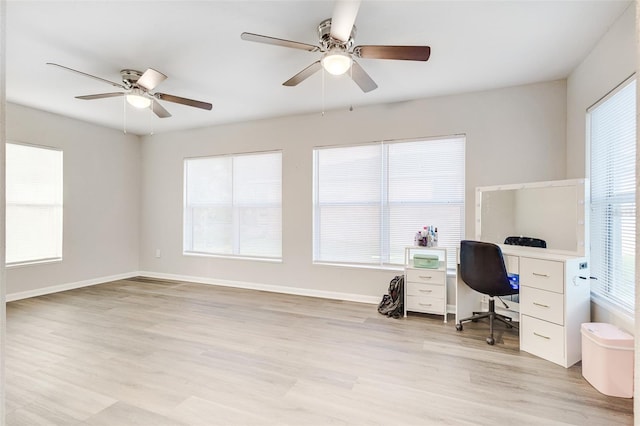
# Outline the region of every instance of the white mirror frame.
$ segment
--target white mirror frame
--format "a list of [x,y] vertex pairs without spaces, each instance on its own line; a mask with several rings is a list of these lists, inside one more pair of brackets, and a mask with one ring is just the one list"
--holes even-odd
[[[576,210],[575,227],[575,235],[577,244],[575,248],[569,250],[550,247],[546,249],[549,252],[582,256],[585,256],[587,251],[589,234],[588,230],[589,211],[588,213],[590,192],[587,179],[571,179],[567,180],[547,181],[540,182],[479,187],[476,188],[475,217],[475,238],[482,241],[482,199],[484,193],[507,190],[513,190],[533,188],[546,188],[571,187],[575,189],[578,206]],[[500,244],[501,242],[489,241]]]

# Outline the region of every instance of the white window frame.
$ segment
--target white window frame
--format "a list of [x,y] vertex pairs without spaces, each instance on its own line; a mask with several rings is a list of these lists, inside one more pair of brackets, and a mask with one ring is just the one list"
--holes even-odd
[[[6,233],[6,267],[11,267],[63,261],[63,253],[64,205],[63,197],[64,173],[64,160],[63,151],[58,148],[11,141],[6,141],[7,148],[13,146],[59,153],[59,157],[54,159],[57,168],[50,170],[53,174],[46,177],[38,176],[42,169],[33,170],[34,175],[18,183],[25,189],[35,185],[34,192],[40,192],[40,196],[34,197],[29,200],[14,200],[10,194],[13,183],[11,173],[5,167],[6,181],[6,198],[5,202],[7,226]],[[26,232],[19,235],[13,235],[12,229],[12,212],[14,208],[24,210],[20,216],[24,217],[25,212],[46,209],[53,210],[53,217],[49,216],[46,225],[54,224],[56,229],[47,229],[47,232],[42,232],[41,226],[38,235],[33,235],[34,230],[38,232],[39,227],[32,224]],[[49,240],[49,250],[35,250],[28,256],[22,256],[14,261],[10,260],[19,255],[11,253],[15,244],[10,240],[15,237],[42,247],[37,241],[48,234]],[[46,194],[42,194],[42,181],[49,181],[57,178],[60,180],[54,185],[49,187]],[[6,158],[7,166],[10,169],[11,154],[7,152]],[[35,178],[37,182],[31,182],[28,180]]]
[[[466,135],[450,135],[440,137],[428,137],[415,139],[384,141],[360,144],[329,146],[322,146],[314,148],[314,162],[313,169],[314,173],[313,188],[313,263],[352,267],[362,267],[378,269],[398,269],[402,266],[404,257],[397,254],[398,261],[391,261],[390,209],[395,203],[389,200],[388,147],[394,144],[451,140],[462,140],[462,151],[461,180],[462,190],[459,199],[443,201],[426,201],[422,203],[413,203],[414,206],[429,206],[445,204],[451,207],[458,207],[460,212],[459,235],[450,236],[451,243],[447,245],[439,244],[447,249],[449,262],[448,269],[455,269],[455,249],[460,240],[464,238],[465,218],[465,197],[464,193],[465,177],[465,157]],[[319,199],[319,152],[325,149],[338,149],[372,145],[382,145],[383,153],[381,162],[382,174],[380,181],[381,206],[380,213],[380,219],[379,262],[371,263],[342,262],[338,259],[324,260],[319,258],[320,244],[319,232],[320,226],[320,210],[322,205]],[[414,233],[406,235],[406,242],[402,248],[413,245]],[[353,206],[370,205],[372,202],[355,202]],[[438,226],[438,223],[426,223],[427,217],[422,225],[431,225]],[[420,230],[416,227],[415,232]],[[428,161],[438,161],[432,159]]]
[[[590,263],[592,276],[591,293],[594,302],[619,312],[633,319],[635,307],[635,287],[636,207],[637,177],[633,176],[633,187],[625,191],[610,190],[609,195],[601,196],[598,192],[598,179],[606,179],[594,173],[593,166],[597,160],[605,160],[602,155],[594,156],[592,123],[593,115],[603,106],[623,90],[629,90],[632,84],[637,84],[635,75],[632,75],[593,105],[587,109],[587,162],[591,183]],[[634,137],[625,154],[620,157],[631,162],[626,165],[633,168],[636,175],[636,138]],[[601,209],[604,213],[607,227],[620,232],[604,232],[598,222],[598,213]],[[619,176],[620,162],[605,168],[608,174],[612,172]],[[633,231],[624,233],[634,241],[623,240],[622,226],[633,226]],[[633,265],[629,268],[628,261],[623,263],[623,256],[628,259],[633,258]],[[599,257],[599,251],[604,248],[604,255]],[[637,91],[632,90],[635,99]],[[637,130],[637,122],[632,128]],[[636,120],[638,116],[631,114]],[[622,252],[628,252],[626,256]]]
[[[282,150],[269,151],[215,155],[202,157],[185,158],[183,164],[184,175],[183,190],[183,255],[256,260],[272,262],[282,262]],[[280,190],[278,203],[239,203],[235,194],[233,163],[237,158],[251,156],[257,157],[261,155],[271,155],[278,154],[280,158],[279,182]],[[232,164],[229,179],[231,183],[232,193],[230,203],[197,204],[189,204],[188,183],[188,172],[187,165],[190,160],[206,160],[208,159],[228,159]],[[240,217],[240,209],[265,207],[270,208],[276,207],[280,209],[279,226],[279,254],[272,256],[262,255],[242,252],[240,245],[241,222]],[[193,210],[197,207],[215,206],[226,206],[232,210],[232,247],[231,252],[204,251],[192,249],[193,245]]]

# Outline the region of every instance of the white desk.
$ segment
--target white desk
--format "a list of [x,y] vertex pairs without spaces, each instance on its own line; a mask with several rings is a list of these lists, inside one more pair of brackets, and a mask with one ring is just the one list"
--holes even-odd
[[[565,367],[569,367],[581,360],[581,324],[590,321],[590,294],[588,265],[584,257],[549,252],[544,249],[505,245],[501,245],[508,272],[520,274],[520,288],[519,304],[507,302],[513,311],[499,312],[520,321],[520,349]],[[482,295],[469,288],[461,279],[458,266],[456,281],[456,323],[461,319],[471,316],[473,311],[482,311]],[[500,308],[500,303],[496,302],[496,309]]]

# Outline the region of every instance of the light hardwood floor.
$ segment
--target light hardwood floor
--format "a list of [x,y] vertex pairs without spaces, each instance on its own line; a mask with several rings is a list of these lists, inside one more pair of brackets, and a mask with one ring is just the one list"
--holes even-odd
[[469,323],[461,333],[455,331],[453,318],[445,325],[438,316],[412,315],[405,319],[391,319],[378,314],[374,305],[362,304],[188,283],[135,278],[8,303],[7,308],[7,425],[329,425],[633,425],[632,400],[602,396],[582,378],[580,364],[567,369],[519,351],[517,332],[499,328],[494,347],[485,344],[487,325]]

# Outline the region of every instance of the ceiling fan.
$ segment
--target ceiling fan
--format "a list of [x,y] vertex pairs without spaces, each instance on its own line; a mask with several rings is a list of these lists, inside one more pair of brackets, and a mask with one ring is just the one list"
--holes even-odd
[[318,27],[319,45],[314,45],[245,32],[240,35],[243,40],[263,43],[315,52],[323,52],[322,58],[301,71],[285,82],[284,86],[296,86],[322,68],[333,75],[341,75],[350,70],[350,76],[359,87],[366,93],[379,87],[373,80],[353,58],[423,61],[428,61],[431,50],[429,46],[399,46],[367,45],[357,46],[352,49],[356,32],[354,24],[361,0],[338,0],[334,7],[332,18],[323,20]]
[[76,96],[77,99],[90,100],[122,96],[125,96],[128,103],[133,106],[140,109],[149,108],[160,118],[166,118],[172,115],[156,100],[162,100],[207,110],[212,110],[212,104],[205,102],[190,99],[158,92],[151,92],[155,87],[167,78],[167,76],[151,68],[147,69],[144,73],[135,70],[127,69],[121,70],[122,84],[118,83],[58,64],[54,63],[46,63],[49,65],[55,66],[88,77],[101,81],[124,90],[123,92],[114,92],[90,95]]

